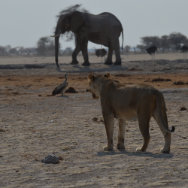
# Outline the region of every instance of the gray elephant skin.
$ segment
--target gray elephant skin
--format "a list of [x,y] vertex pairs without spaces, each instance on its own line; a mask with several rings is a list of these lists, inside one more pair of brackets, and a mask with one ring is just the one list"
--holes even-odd
[[81,50],[84,60],[83,66],[88,66],[90,65],[88,57],[88,41],[108,47],[108,55],[105,64],[110,65],[112,64],[112,55],[114,50],[115,52],[116,60],[114,64],[117,65],[121,65],[120,48],[119,37],[122,32],[122,47],[123,45],[123,28],[121,23],[113,14],[106,12],[96,15],[85,12],[74,11],[69,13],[59,15],[59,16],[55,30],[55,58],[56,64],[58,69],[60,69],[58,62],[59,44],[59,39],[60,35],[70,31],[74,32],[75,40],[75,48],[72,54],[72,64],[78,64],[77,57],[78,54]]

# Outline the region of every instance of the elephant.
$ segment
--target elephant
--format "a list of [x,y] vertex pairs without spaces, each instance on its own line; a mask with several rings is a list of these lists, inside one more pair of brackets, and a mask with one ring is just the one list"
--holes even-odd
[[116,60],[114,64],[117,65],[121,65],[120,49],[119,38],[122,32],[122,48],[123,46],[123,28],[121,22],[117,18],[117,17],[112,14],[108,12],[104,12],[97,15],[91,14],[91,13],[74,10],[74,11],[59,15],[54,35],[55,39],[55,60],[57,68],[60,69],[58,62],[59,44],[59,39],[60,35],[66,32],[73,32],[75,39],[75,48],[72,54],[72,60],[71,64],[78,64],[77,57],[78,54],[81,50],[83,57],[84,61],[82,65],[84,66],[88,66],[90,65],[88,57],[88,41],[108,47],[108,55],[105,64],[110,65],[112,64],[112,55],[114,50],[115,52]]

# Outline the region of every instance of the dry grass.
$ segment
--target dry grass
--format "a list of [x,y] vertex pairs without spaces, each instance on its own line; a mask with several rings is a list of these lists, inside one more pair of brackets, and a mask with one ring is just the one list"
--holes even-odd
[[[184,83],[188,82],[187,62],[180,63],[176,62],[165,62],[165,64],[159,64],[162,62],[150,63],[142,61],[138,62],[131,62],[125,61],[121,68],[112,67],[106,67],[102,64],[94,63],[87,69],[80,66],[75,67],[62,65],[63,73],[58,73],[54,66],[41,69],[1,69],[0,82],[0,136],[1,140],[0,149],[0,187],[6,188],[13,187],[129,187],[186,187],[188,184],[188,142],[187,144],[188,120],[187,112],[188,104],[188,84],[176,85],[174,83],[180,81]],[[103,123],[99,101],[93,100],[90,93],[86,92],[87,87],[87,74],[91,71],[102,73],[107,71],[111,72],[113,77],[123,83],[142,83],[152,85],[160,89],[164,93],[168,111],[169,126],[176,125],[176,130],[172,137],[172,143],[171,154],[161,154],[159,151],[164,143],[160,130],[156,123],[152,119],[150,128],[151,136],[151,140],[147,153],[136,153],[135,149],[142,144],[142,138],[139,131],[137,122],[131,121],[127,123],[125,141],[126,151],[103,152],[102,148],[106,143],[106,136]],[[72,70],[68,77],[69,87],[75,88],[78,93],[71,94],[67,93],[63,96],[51,96],[52,91],[64,78],[64,72]],[[47,165],[42,163],[41,159],[52,153],[63,158],[58,165]],[[15,60],[20,64],[27,62],[36,63],[33,58]],[[0,63],[13,62],[13,58],[7,59],[7,61],[3,58]],[[117,126],[115,126],[115,145],[117,142]],[[46,58],[44,62],[50,62],[51,58]]]

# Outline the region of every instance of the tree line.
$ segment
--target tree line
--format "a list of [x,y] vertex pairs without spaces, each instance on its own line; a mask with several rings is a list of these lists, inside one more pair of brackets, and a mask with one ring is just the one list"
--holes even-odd
[[[128,46],[128,45],[124,47],[123,52],[123,53],[134,52],[145,52],[145,49],[149,47],[150,46],[155,45],[158,49],[159,52],[175,52],[179,51],[182,46],[184,45],[188,46],[188,38],[184,35],[180,33],[172,33],[168,35],[164,35],[160,37],[158,36],[146,36],[141,38],[141,43],[134,47]],[[12,47],[8,45],[9,46],[0,46],[0,56],[53,56],[54,54],[55,45],[54,43],[54,39],[50,37],[41,37],[38,41],[36,47],[29,48],[19,47]],[[71,55],[73,49],[69,47],[63,50],[60,50],[60,55]]]
[[[29,48],[19,47],[11,47],[10,45],[4,46],[0,46],[0,56],[54,56],[55,52],[54,53],[55,45],[54,38],[48,37],[41,37],[38,41],[36,47]],[[72,52],[72,48],[68,47],[66,49],[62,50],[60,50],[60,55],[70,55]]]
[[188,46],[188,38],[184,35],[180,33],[172,33],[168,35],[164,35],[160,37],[158,36],[146,36],[141,38],[141,44],[139,44],[135,47],[127,46],[126,45],[124,49],[126,52],[130,52],[131,50],[137,52],[145,52],[145,48],[146,49],[151,46],[156,46],[158,50],[158,52],[176,52],[180,50],[182,46]]

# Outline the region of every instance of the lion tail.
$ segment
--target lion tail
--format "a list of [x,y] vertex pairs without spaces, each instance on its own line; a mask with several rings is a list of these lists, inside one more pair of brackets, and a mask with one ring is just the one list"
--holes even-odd
[[154,111],[154,115],[153,115],[159,126],[162,132],[170,133],[175,131],[175,127],[173,125],[170,130],[168,126],[168,120],[166,112],[166,106],[165,102],[164,97],[160,92],[156,90],[155,92],[156,100],[156,107]]

